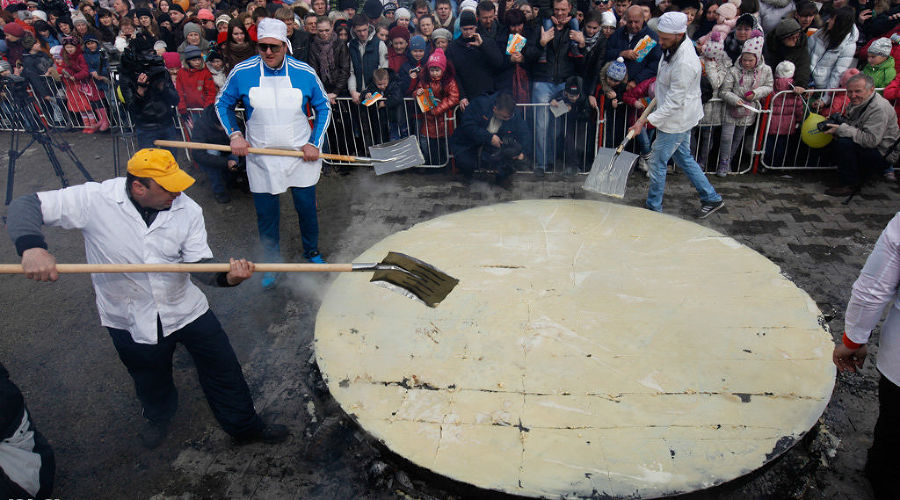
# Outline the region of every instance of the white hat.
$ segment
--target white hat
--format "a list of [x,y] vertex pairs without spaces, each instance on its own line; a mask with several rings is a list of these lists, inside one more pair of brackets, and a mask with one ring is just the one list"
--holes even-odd
[[165,50],[167,48],[167,44],[165,41],[159,40],[154,43],[153,48],[155,50],[161,49]]
[[467,10],[471,10],[473,13],[476,12],[477,4],[476,0],[463,0],[459,5],[459,9],[460,13]]
[[657,27],[659,32],[670,34],[682,34],[686,32],[687,24],[687,15],[681,12],[665,12],[659,19]]
[[775,69],[775,78],[793,78],[795,71],[795,65],[791,61],[786,60],[779,62]]
[[887,57],[891,56],[892,48],[892,44],[891,40],[887,38],[881,37],[882,38],[875,39],[870,45],[868,49],[868,54],[869,54]]
[[48,18],[47,13],[41,10],[35,10],[30,12],[33,18],[37,18],[42,20],[46,22]]
[[291,54],[291,45],[287,37],[287,26],[283,21],[276,19],[267,17],[260,20],[257,26],[257,41],[266,38],[273,38],[281,41],[285,43],[287,47],[287,51]]
[[402,8],[398,8],[395,12],[395,18],[398,19],[406,19],[408,20],[412,18],[411,13],[408,9],[404,8],[400,7]]
[[615,16],[612,11],[604,11],[601,15],[601,27],[609,26],[616,27],[617,23]]

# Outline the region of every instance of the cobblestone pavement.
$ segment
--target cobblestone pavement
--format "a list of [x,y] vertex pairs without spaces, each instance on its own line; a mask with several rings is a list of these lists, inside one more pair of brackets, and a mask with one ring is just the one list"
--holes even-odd
[[[257,277],[236,289],[203,289],[229,334],[262,414],[290,426],[294,436],[283,445],[235,447],[215,423],[199,389],[190,358],[180,348],[175,359],[176,383],[180,390],[180,407],[169,439],[157,451],[142,450],[134,433],[141,419],[131,383],[97,317],[87,276],[66,276],[54,284],[36,284],[15,276],[0,276],[0,358],[24,392],[38,426],[57,450],[57,496],[61,498],[330,498],[457,497],[469,494],[415,469],[374,444],[334,406],[312,363],[311,339],[319,299],[333,276],[311,275],[285,279],[276,291],[262,292]],[[784,273],[814,298],[838,338],[849,289],[882,229],[898,209],[899,187],[877,181],[847,205],[821,194],[829,174],[770,174],[711,180],[727,202],[724,208],[701,223],[737,239],[780,265]],[[468,186],[445,174],[413,171],[377,177],[361,166],[342,176],[333,171],[319,182],[320,247],[331,262],[348,261],[385,236],[440,215],[478,206],[520,199],[601,197],[580,190],[581,178],[516,176],[511,189],[504,190],[477,179]],[[870,362],[860,375],[839,377],[832,400],[816,432],[761,472],[690,498],[871,498],[861,472],[877,411],[877,374]],[[258,255],[255,218],[250,197],[238,193],[229,205],[218,205],[202,180],[188,193],[204,207],[211,246],[218,257]],[[15,194],[59,187],[43,153],[33,148],[20,161]],[[67,136],[90,171],[100,180],[112,176],[110,139],[105,137],[84,138],[75,134]],[[666,213],[692,220],[699,203],[684,175],[671,175],[664,203]],[[49,228],[47,241],[60,262],[84,261],[81,236]],[[296,217],[285,200],[282,227],[286,256],[298,253]],[[640,207],[648,186],[645,178],[633,176],[624,203]],[[5,263],[18,261],[8,238],[0,238]],[[81,182],[75,170],[63,162],[73,184]]]

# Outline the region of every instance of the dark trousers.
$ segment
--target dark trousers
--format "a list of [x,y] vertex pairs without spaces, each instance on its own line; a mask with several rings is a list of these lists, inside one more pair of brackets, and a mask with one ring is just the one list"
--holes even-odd
[[[175,128],[174,124],[165,126],[157,125],[142,125],[136,124],[134,128],[138,143],[138,149],[158,147],[152,143],[156,140],[181,140],[180,136]],[[175,155],[177,151],[173,148],[166,148]]]
[[884,158],[876,148],[864,148],[848,138],[837,136],[831,144],[831,154],[838,167],[838,173],[842,184],[857,187],[861,186],[871,172],[881,173],[887,165]]
[[[257,215],[258,229],[266,260],[270,262],[280,262],[280,213],[279,196],[267,193],[253,193],[253,197]],[[308,258],[314,253],[318,251],[318,240],[319,230],[316,207],[316,195],[315,186],[307,187],[291,187],[290,191],[295,209],[298,214],[304,257]]]
[[865,472],[873,488],[877,500],[897,499],[900,494],[900,388],[882,375],[879,384],[879,415],[875,426],[873,444],[869,451]]
[[136,343],[127,330],[108,328],[118,354],[134,381],[136,393],[142,405],[144,417],[153,422],[164,423],[171,420],[177,410],[177,394],[172,375],[172,360],[177,343],[182,343],[194,360],[200,384],[215,417],[223,429],[232,436],[242,436],[262,429],[263,423],[255,411],[249,389],[244,378],[240,365],[225,333],[213,312],[209,311],[179,330],[166,337],[162,337],[160,324],[158,344],[153,345]]

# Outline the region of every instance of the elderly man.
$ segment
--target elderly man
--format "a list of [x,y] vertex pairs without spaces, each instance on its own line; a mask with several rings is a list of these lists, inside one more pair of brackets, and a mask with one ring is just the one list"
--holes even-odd
[[[144,446],[151,449],[162,444],[177,408],[177,391],[172,380],[172,359],[177,343],[183,344],[193,358],[202,388],[214,415],[224,430],[239,441],[282,442],[289,433],[283,425],[265,425],[257,414],[240,365],[224,331],[202,293],[185,273],[105,273],[92,275],[101,322],[107,328],[120,358],[131,376],[147,422],[139,435]],[[9,206],[8,231],[21,258],[26,277],[39,281],[55,281],[58,277],[55,257],[49,253],[41,231],[41,224],[82,230],[88,264],[156,264],[209,261],[214,257],[207,243],[202,208],[183,193],[195,180],[180,169],[169,151],[151,148],[138,151],[128,162],[126,177],[23,196]],[[195,276],[211,285],[233,287],[252,276],[254,263],[231,259],[230,272]]]
[[659,45],[653,48],[642,60],[638,61],[638,54],[633,50],[639,41],[648,35],[655,40],[659,39],[657,34],[645,26],[643,13],[640,6],[632,5],[626,11],[625,18],[626,24],[614,32],[607,41],[606,55],[608,60],[612,61],[621,56],[624,60],[629,80],[628,89],[632,88],[637,84],[645,80],[656,76],[661,54],[661,50]]
[[[257,213],[260,238],[267,261],[280,260],[279,195],[290,189],[299,221],[304,258],[313,263],[325,263],[318,249],[318,226],[315,186],[322,170],[319,154],[331,116],[329,100],[319,78],[309,65],[285,54],[290,48],[285,24],[277,19],[263,18],[257,26],[257,48],[260,55],[240,63],[233,68],[215,103],[219,118],[229,136],[232,151],[239,156],[247,156],[247,174]],[[305,158],[284,157],[248,154],[249,146],[301,150]],[[239,101],[245,109],[247,137],[240,131],[234,110]],[[263,278],[263,287],[273,287],[278,276],[267,272]],[[315,121],[312,130],[305,112],[308,103],[315,109]]]
[[829,124],[826,133],[834,135],[835,139],[830,146],[830,151],[838,168],[840,184],[825,191],[825,195],[841,197],[851,195],[859,191],[867,175],[872,172],[881,172],[888,165],[887,156],[894,153],[898,136],[900,136],[895,112],[891,103],[875,91],[873,79],[868,75],[861,73],[850,78],[846,85],[849,104],[843,115],[844,124]]
[[650,183],[646,205],[649,209],[661,212],[666,176],[666,165],[670,158],[674,159],[698,192],[702,203],[697,218],[705,218],[723,206],[724,202],[709,182],[703,171],[691,155],[690,148],[691,129],[697,125],[703,116],[700,87],[701,65],[691,40],[686,37],[687,16],[680,12],[666,12],[659,20],[659,45],[663,52],[663,58],[659,65],[656,87],[657,108],[647,118],[638,119],[631,128],[636,137],[648,122],[657,128],[657,136],[653,144],[649,163]]
[[853,287],[845,315],[845,327],[842,341],[837,344],[833,352],[833,361],[839,370],[853,372],[862,367],[866,356],[866,346],[873,330],[881,319],[885,308],[890,310],[881,328],[877,367],[880,374],[879,389],[879,414],[875,425],[873,442],[864,471],[872,486],[876,500],[896,499],[900,488],[900,479],[897,474],[900,469],[900,298],[896,295],[900,281],[900,213],[889,222],[882,233]]

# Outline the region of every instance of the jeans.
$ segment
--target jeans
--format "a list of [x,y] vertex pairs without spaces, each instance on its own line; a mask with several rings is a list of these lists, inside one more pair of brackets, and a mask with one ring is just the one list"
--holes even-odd
[[646,204],[647,208],[658,212],[662,212],[662,200],[665,186],[666,174],[666,166],[669,159],[673,158],[695,188],[704,203],[721,201],[721,197],[709,182],[703,171],[691,155],[690,150],[690,131],[675,133],[667,133],[657,130],[655,140],[653,144],[649,163],[650,175],[650,183]]
[[845,137],[835,137],[829,147],[829,153],[833,162],[837,164],[839,177],[842,183],[849,186],[858,187],[862,185],[868,175],[873,172],[881,173],[888,164],[877,148],[865,148],[856,143],[852,139]]
[[733,158],[740,146],[748,126],[737,126],[733,124],[724,123],[721,129],[720,152],[720,158],[717,169],[728,170]]
[[213,193],[218,194],[225,193],[226,189],[223,177],[223,169],[215,165],[205,164],[200,164],[200,166],[206,174],[211,186]]
[[868,453],[868,457],[864,472],[872,486],[877,500],[894,498],[900,488],[900,480],[897,473],[900,469],[900,388],[881,374],[879,385],[879,414],[875,425],[873,443]]
[[[557,127],[550,125],[550,114],[549,107],[539,107],[536,111],[535,121],[536,151],[536,169],[546,170],[548,165],[555,157],[555,146],[557,134]],[[539,82],[534,82],[532,94],[533,102],[538,104],[549,103],[552,97],[563,90],[565,83],[556,84],[549,82]]]
[[161,324],[158,343],[154,345],[136,343],[128,331],[112,328],[108,330],[121,360],[126,367],[134,382],[137,395],[142,405],[144,418],[156,423],[167,423],[172,419],[177,408],[177,393],[172,376],[172,360],[177,343],[182,343],[192,357],[196,367],[199,381],[214,416],[225,431],[232,436],[239,436],[262,430],[263,424],[253,407],[253,402],[239,363],[224,330],[210,309],[202,315],[187,325],[166,337],[161,336]]
[[[281,262],[279,229],[280,219],[279,195],[275,195],[267,193],[252,193],[257,214],[258,230],[266,261],[271,262]],[[298,215],[304,257],[308,258],[318,251],[318,235],[319,231],[316,207],[316,195],[315,186],[303,187],[305,188],[295,187],[290,188],[294,205]]]
[[[138,125],[136,124],[134,128],[138,143],[138,148],[140,149],[157,147],[152,143],[156,140],[182,140],[173,125],[164,126],[158,125]],[[177,151],[173,148],[164,148],[169,150],[175,156]]]

